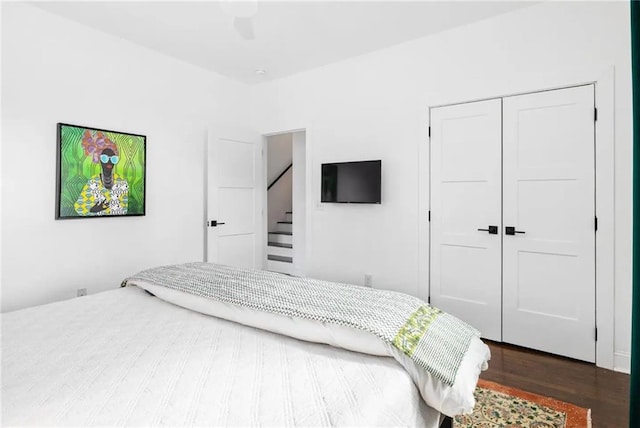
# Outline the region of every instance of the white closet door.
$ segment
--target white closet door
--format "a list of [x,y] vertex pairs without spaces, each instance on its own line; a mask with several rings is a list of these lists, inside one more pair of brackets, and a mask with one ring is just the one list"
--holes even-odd
[[[460,318],[480,330],[484,338],[501,341],[501,105],[501,101],[497,99],[431,109],[431,244],[430,295],[432,304]],[[489,225],[496,227],[495,234],[477,229],[489,229]]]
[[[595,362],[595,241],[594,218],[595,205],[594,132],[594,89],[592,85],[505,98],[503,102],[504,155],[504,192],[503,219],[505,227],[503,269],[503,341],[591,362]],[[514,227],[517,232],[513,235],[507,234],[506,227]]]

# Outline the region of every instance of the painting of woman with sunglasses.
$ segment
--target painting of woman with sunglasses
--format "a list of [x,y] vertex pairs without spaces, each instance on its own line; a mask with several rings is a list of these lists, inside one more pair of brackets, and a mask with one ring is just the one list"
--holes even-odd
[[82,138],[82,146],[86,155],[92,157],[93,163],[101,163],[101,172],[90,178],[82,189],[74,206],[77,213],[82,216],[119,215],[127,215],[129,186],[126,179],[117,175],[114,171],[115,166],[119,161],[118,147],[100,131],[94,134],[86,129]]

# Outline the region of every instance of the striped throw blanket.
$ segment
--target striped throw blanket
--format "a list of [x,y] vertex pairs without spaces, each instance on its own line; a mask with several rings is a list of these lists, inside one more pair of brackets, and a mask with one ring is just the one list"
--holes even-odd
[[130,281],[139,280],[221,302],[237,305],[269,313],[346,326],[372,333],[381,340],[396,347],[409,357],[420,367],[445,384],[450,386],[454,383],[459,366],[473,336],[479,336],[479,332],[462,321],[407,294],[312,279],[292,277],[282,274],[252,269],[238,268],[208,263],[190,263],[153,268],[140,272],[124,281],[123,286]]

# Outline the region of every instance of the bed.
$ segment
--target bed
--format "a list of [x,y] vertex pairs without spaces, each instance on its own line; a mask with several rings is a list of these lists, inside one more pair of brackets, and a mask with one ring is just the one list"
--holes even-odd
[[[436,427],[451,420],[426,403],[414,378],[395,358],[352,351],[321,343],[314,343],[212,316],[156,296],[143,281],[130,281],[129,286],[89,296],[2,314],[2,424],[9,426],[40,425],[73,426],[406,426]],[[487,355],[475,358],[472,364],[486,367]],[[471,373],[467,383],[475,385],[478,375]]]

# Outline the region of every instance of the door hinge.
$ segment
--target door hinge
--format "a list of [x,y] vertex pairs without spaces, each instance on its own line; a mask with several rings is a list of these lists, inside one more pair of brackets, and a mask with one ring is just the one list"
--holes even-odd
[[595,341],[599,340],[598,339],[598,330],[596,326],[595,331]]
[[594,121],[597,121],[598,117],[598,112],[597,108],[594,107]]
[[427,301],[427,302],[429,305],[431,301],[430,296],[428,296]]
[[598,220],[597,215],[594,219],[595,231],[599,230],[598,229]]
[[431,222],[431,212],[429,209],[428,214],[428,221]]
[[428,135],[430,139],[431,136],[431,126],[429,126],[428,129]]

